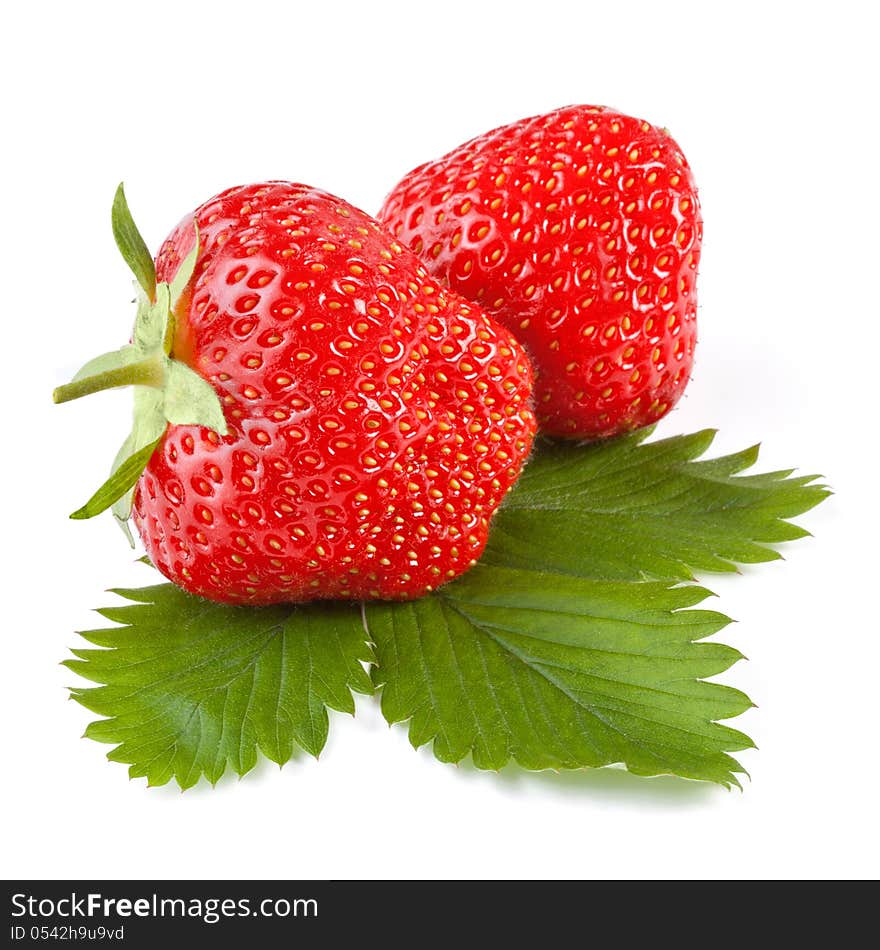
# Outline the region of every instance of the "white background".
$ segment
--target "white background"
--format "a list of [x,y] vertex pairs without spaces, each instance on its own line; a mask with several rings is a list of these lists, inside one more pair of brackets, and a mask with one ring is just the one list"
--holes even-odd
[[[868,3],[475,3],[194,3],[154,1],[149,4],[28,3],[5,14],[0,63],[4,93],[2,200],[3,476],[2,837],[0,869],[5,877],[873,877],[878,875],[878,646],[876,472],[873,431],[878,410],[878,166],[876,36]],[[786,561],[745,570],[743,578],[704,578],[737,623],[721,635],[751,658],[723,676],[760,704],[736,722],[761,748],[741,755],[751,777],[743,793],[669,778],[639,779],[619,771],[530,775],[512,768],[499,775],[441,765],[384,724],[373,700],[359,698],[356,719],[332,713],[331,738],[320,762],[304,759],[187,792],[147,788],[104,758],[107,748],[79,738],[90,716],[65,696],[74,676],[57,664],[96,618],[89,609],[110,602],[103,588],[152,582],[148,568],[136,565],[110,518],[74,524],[65,515],[90,494],[126,428],[130,397],[117,392],[54,408],[48,394],[86,358],[124,342],[131,320],[129,277],[112,243],[108,212],[115,185],[124,177],[135,216],[153,250],[184,213],[225,186],[274,176],[320,185],[373,212],[399,175],[484,129],[575,101],[609,104],[670,128],[697,174],[706,224],[700,295],[701,340],[693,382],[683,403],[661,426],[661,435],[717,426],[720,451],[764,441],[762,467],[824,472],[837,494],[801,521],[816,537],[787,547]]]

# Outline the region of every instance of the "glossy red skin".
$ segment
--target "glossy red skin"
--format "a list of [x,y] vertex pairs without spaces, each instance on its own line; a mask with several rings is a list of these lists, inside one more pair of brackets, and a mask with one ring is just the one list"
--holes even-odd
[[[194,278],[180,306],[173,353],[211,381],[222,400],[230,434],[224,437],[197,426],[170,426],[135,489],[134,518],[151,560],[168,578],[190,592],[225,603],[260,604],[328,598],[416,598],[467,570],[484,549],[490,517],[516,478],[531,448],[535,425],[530,407],[531,369],[522,348],[507,330],[428,276],[420,261],[366,214],[335,197],[303,185],[271,182],[227,190],[195,211],[202,243]],[[158,280],[170,280],[193,242],[192,216],[186,217],[163,244],[156,261]]]
[[535,405],[540,428],[555,436],[603,438],[656,422],[678,401],[689,379],[696,340],[696,277],[703,226],[692,173],[679,147],[665,131],[601,106],[572,106],[496,129],[407,174],[388,196],[378,216],[394,234],[420,254],[430,272],[508,326],[528,348],[536,370]]

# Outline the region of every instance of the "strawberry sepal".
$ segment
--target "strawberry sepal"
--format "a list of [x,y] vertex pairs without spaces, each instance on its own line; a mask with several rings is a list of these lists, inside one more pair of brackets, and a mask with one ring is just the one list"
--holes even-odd
[[161,437],[128,456],[114,471],[110,477],[95,493],[86,504],[70,515],[70,519],[79,520],[90,518],[104,511],[128,493],[135,484],[160,441]]
[[108,389],[126,386],[135,387],[133,428],[115,457],[110,476],[86,503],[70,516],[77,520],[90,518],[111,507],[131,542],[126,523],[129,517],[134,486],[161,441],[169,424],[203,426],[225,436],[227,427],[219,397],[209,382],[171,354],[175,325],[174,308],[192,278],[199,250],[199,237],[197,229],[193,248],[181,264],[170,283],[156,283],[155,267],[128,209],[121,184],[115,195],[112,212],[113,233],[122,255],[137,280],[138,290],[137,314],[130,344],[87,361],[68,384],[57,387],[53,393],[53,402],[62,403]]

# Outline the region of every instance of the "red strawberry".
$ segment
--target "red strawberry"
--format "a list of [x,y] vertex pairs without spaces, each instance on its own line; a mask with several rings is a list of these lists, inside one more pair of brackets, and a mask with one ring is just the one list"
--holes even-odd
[[[128,444],[128,450],[143,443],[146,465],[134,492],[134,519],[152,561],[168,578],[193,593],[226,603],[271,603],[315,598],[414,598],[466,571],[482,553],[491,516],[515,479],[532,445],[534,418],[528,406],[532,373],[522,349],[503,327],[429,277],[419,259],[368,216],[344,201],[304,185],[275,182],[233,188],[209,200],[172,231],[155,260],[159,291],[150,286],[149,275],[140,283],[161,298],[167,285],[180,294],[171,320],[174,333],[162,333],[169,362],[185,363],[187,384],[214,389],[208,396],[196,392],[200,426],[179,424],[187,411],[187,390],[170,391],[168,382],[136,387],[153,401],[148,410],[160,417],[159,441],[153,452],[148,441],[156,429]],[[219,425],[206,425],[206,405],[218,397],[222,405]],[[83,515],[106,506],[108,492]],[[135,329],[135,343],[156,330]],[[89,390],[102,387],[74,381],[71,387]],[[84,393],[59,390],[58,400]],[[127,356],[127,366],[146,361]]]
[[378,218],[422,257],[431,273],[505,323],[524,343],[534,359],[536,410],[540,427],[552,435],[596,438],[610,436],[657,421],[676,403],[689,380],[696,337],[696,278],[702,227],[694,180],[683,154],[665,130],[603,107],[572,106],[496,129],[409,173],[387,197]]

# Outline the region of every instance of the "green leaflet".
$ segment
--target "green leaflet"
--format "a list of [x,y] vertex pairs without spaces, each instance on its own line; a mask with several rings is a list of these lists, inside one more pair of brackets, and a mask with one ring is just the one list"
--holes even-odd
[[809,533],[785,520],[809,510],[830,494],[824,486],[815,484],[816,476],[791,477],[790,470],[742,477],[739,473],[756,463],[758,447],[715,459],[698,461],[714,441],[713,429],[643,444],[649,429],[619,439],[590,445],[543,442],[496,517],[482,563],[560,572],[603,579],[693,579],[693,571],[736,571],[736,563],[754,563],[779,559],[779,553],[768,545],[802,538]]
[[228,768],[241,776],[255,766],[258,749],[271,760],[283,765],[298,746],[316,757],[325,744],[328,728],[327,707],[354,714],[352,691],[372,692],[370,681],[361,663],[372,659],[357,606],[322,604],[298,607],[246,608],[227,607],[187,595],[169,583],[135,590],[114,591],[132,604],[99,610],[101,616],[124,625],[80,634],[98,649],[77,649],[65,665],[85,678],[104,685],[94,688],[73,687],[72,696],[85,707],[105,718],[88,726],[87,737],[116,745],[108,758],[129,764],[131,777],[147,777],[149,785],[161,785],[174,778],[183,789],[194,785],[202,775],[214,784]]
[[[417,602],[365,604],[366,634],[357,606],[323,603],[297,607],[231,608],[193,598],[169,585],[117,592],[133,604],[99,612],[122,626],[82,634],[99,649],[77,650],[67,666],[101,686],[71,690],[77,701],[104,718],[89,726],[88,736],[117,746],[108,756],[157,785],[174,778],[185,788],[204,776],[214,783],[228,766],[241,775],[254,765],[258,749],[275,762],[287,761],[297,746],[317,755],[327,738],[327,708],[353,712],[352,690],[367,693],[380,686],[382,711],[390,723],[407,721],[413,745],[429,743],[440,760],[457,762],[470,755],[478,768],[499,769],[511,760],[528,769],[595,767],[619,762],[642,776],[667,773],[734,786],[743,770],[732,754],[753,745],[746,735],[722,723],[750,708],[750,699],[732,687],[706,681],[741,659],[737,650],[707,639],[730,622],[723,614],[698,608],[709,592],[688,582],[695,570],[734,570],[734,565],[779,557],[769,545],[807,534],[786,520],[818,504],[829,492],[811,477],[791,477],[789,472],[741,475],[756,459],[756,449],[702,462],[714,433],[705,432],[644,444],[645,432],[599,445],[542,444],[496,519],[484,558],[470,573]],[[373,683],[360,664],[373,662]]]
[[470,753],[477,768],[499,769],[512,759],[528,769],[593,767],[621,763],[638,775],[672,774],[731,785],[742,768],[728,753],[753,746],[747,736],[715,721],[739,715],[752,704],[739,690],[701,680],[724,671],[742,656],[722,644],[697,642],[727,625],[728,617],[707,610],[684,610],[703,600],[709,592],[694,586],[674,588],[659,582],[598,581],[477,565],[471,573],[428,598],[406,605],[374,604],[367,606],[368,626],[377,651],[376,685],[383,685],[382,710],[389,722],[409,720],[409,734],[414,747],[430,741],[439,760],[456,763]]
[[727,669],[740,655],[722,644],[697,642],[729,622],[723,615],[683,609],[701,601],[708,592],[695,586],[673,587],[697,570],[735,570],[735,563],[763,562],[780,556],[767,544],[801,538],[808,533],[785,520],[813,507],[829,494],[812,476],[792,478],[789,471],[740,477],[757,458],[757,448],[710,461],[696,461],[710,446],[715,432],[707,431],[642,445],[647,432],[593,445],[542,442],[494,521],[487,549],[474,571],[428,598],[411,605],[367,605],[366,615],[379,662],[373,680],[383,688],[382,710],[390,722],[409,720],[410,739],[416,746],[429,742],[441,761],[458,761],[469,753],[478,767],[499,768],[511,759],[528,768],[593,766],[621,762],[638,774],[671,773],[733,785],[741,766],[728,753],[752,746],[748,737],[716,722],[742,713],[751,703],[743,693],[703,680]]

